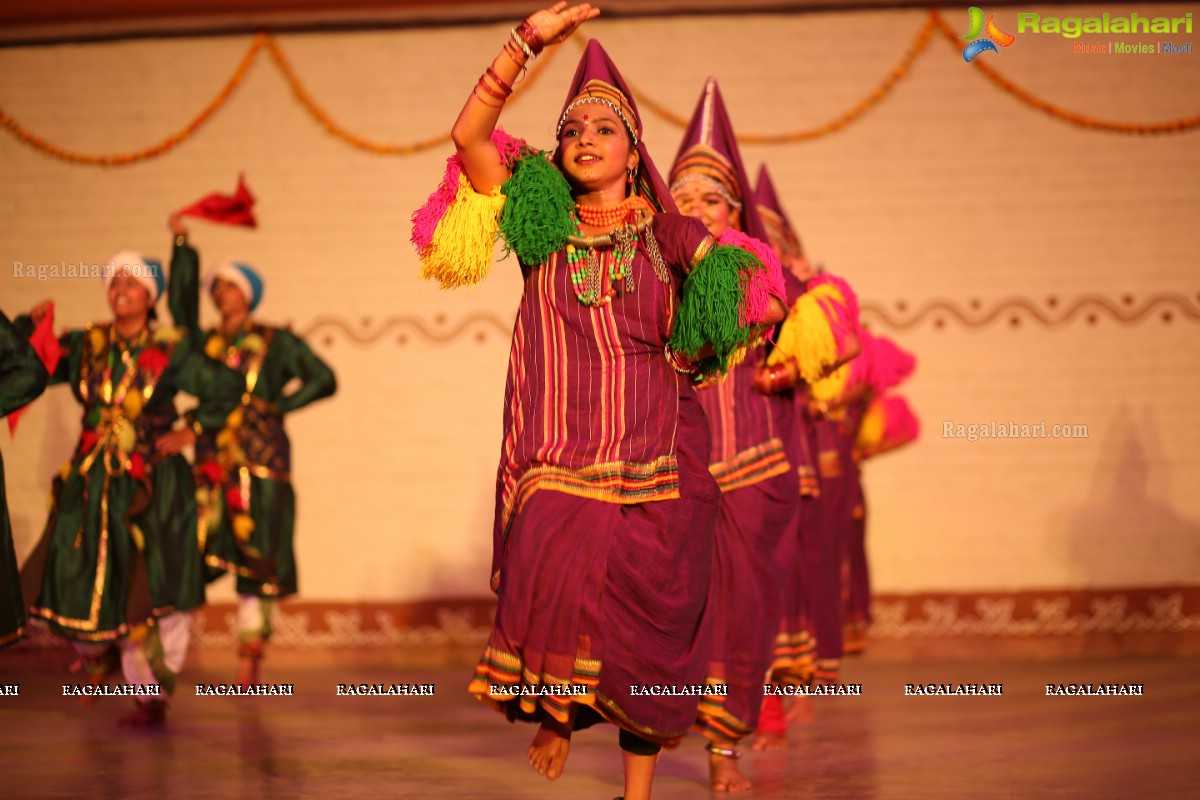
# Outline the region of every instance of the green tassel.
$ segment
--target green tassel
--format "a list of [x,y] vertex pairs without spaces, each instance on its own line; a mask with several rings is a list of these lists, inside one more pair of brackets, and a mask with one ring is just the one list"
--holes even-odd
[[731,365],[729,358],[745,345],[753,332],[752,326],[743,325],[741,317],[744,298],[744,283],[755,271],[763,269],[761,262],[750,252],[731,245],[721,245],[713,248],[696,266],[686,278],[682,288],[680,306],[675,319],[670,344],[673,350],[693,359],[705,345],[711,346],[714,355],[699,362],[700,378],[716,372],[725,373]]
[[568,237],[578,231],[573,216],[575,206],[568,183],[557,167],[548,160],[547,154],[530,149],[515,162],[510,178],[503,184],[502,193],[508,198],[500,215],[500,231],[504,238],[506,253],[515,252],[522,263],[532,265],[544,264],[551,255],[565,247]]

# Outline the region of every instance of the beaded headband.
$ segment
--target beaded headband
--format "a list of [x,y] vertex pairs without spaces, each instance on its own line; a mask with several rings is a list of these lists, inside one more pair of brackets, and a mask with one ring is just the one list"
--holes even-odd
[[691,183],[699,183],[709,190],[717,193],[735,210],[742,208],[742,203],[735,198],[722,183],[710,176],[693,172],[679,176],[671,185],[670,190],[673,196],[684,186]]
[[740,184],[729,160],[709,145],[699,143],[689,148],[677,161],[671,172],[671,188],[672,194],[685,183],[696,181],[705,182],[721,194],[733,208],[742,208]]
[[592,79],[587,82],[581,91],[565,108],[556,128],[556,139],[560,138],[562,129],[570,112],[578,105],[590,103],[598,103],[604,105],[617,114],[625,126],[634,147],[638,144],[638,135],[633,121],[636,117],[627,99],[619,89],[599,79]]

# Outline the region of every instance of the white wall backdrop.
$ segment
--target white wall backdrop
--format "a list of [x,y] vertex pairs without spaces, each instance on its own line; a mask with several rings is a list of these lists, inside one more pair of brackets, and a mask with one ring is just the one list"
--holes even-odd
[[[748,164],[767,163],[811,255],[854,282],[872,326],[919,354],[918,373],[905,390],[926,426],[920,444],[865,466],[876,589],[888,593],[1196,584],[1200,571],[1200,431],[1196,411],[1200,357],[1200,131],[1137,137],[1086,130],[1049,117],[990,84],[938,34],[884,103],[842,131],[809,142],[744,147]],[[264,52],[227,104],[187,142],[160,157],[122,168],[85,166],[53,159],[0,131],[0,308],[13,317],[47,296],[56,299],[58,325],[77,326],[108,313],[97,281],[12,277],[8,263],[101,263],[124,247],[168,254],[167,213],[212,190],[232,191],[240,171],[257,197],[258,230],[191,225],[203,262],[235,254],[260,267],[268,285],[259,317],[301,330],[339,374],[339,395],[288,419],[294,445],[302,596],[315,600],[395,600],[486,594],[494,478],[509,330],[519,287],[514,263],[500,262],[482,287],[447,294],[419,281],[407,218],[438,182],[447,149],[388,157],[355,150],[315,125]],[[867,96],[902,56],[927,16],[921,10],[782,16],[713,16],[593,22],[583,32],[601,39],[634,87],[684,117],[690,114],[707,74],[717,75],[739,133],[776,133],[819,126]],[[218,37],[0,49],[0,110],[62,148],[104,153],[137,149],[179,130],[218,92],[251,42],[250,37]],[[379,142],[412,142],[447,132],[478,75],[505,40],[506,26],[280,36],[277,40],[312,94],[344,127]],[[1104,119],[1156,121],[1200,114],[1200,55],[1076,55],[1065,37],[1025,34],[1011,48],[979,57],[1018,85],[1071,111]],[[66,387],[51,389],[26,416],[15,439],[0,435],[18,554],[24,559],[44,521],[49,478],[73,447],[80,415]],[[547,147],[579,49],[569,42],[504,117],[505,127]],[[942,438],[942,421],[1086,424],[1086,439],[969,441]],[[648,144],[666,171],[683,131],[644,110]],[[1127,12],[1123,7],[1057,7],[1061,16]],[[1182,16],[1190,7],[1138,7],[1142,15]],[[1015,11],[1000,9],[1001,26],[1015,33]]]

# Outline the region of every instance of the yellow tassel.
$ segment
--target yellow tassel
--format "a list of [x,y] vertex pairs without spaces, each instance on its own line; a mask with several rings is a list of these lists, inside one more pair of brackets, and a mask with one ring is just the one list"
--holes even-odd
[[497,185],[487,195],[476,192],[464,174],[459,177],[458,193],[438,223],[429,246],[420,253],[422,264],[421,277],[438,281],[443,289],[477,285],[487,276],[493,261],[499,226],[499,216],[506,199]]
[[815,383],[838,358],[838,348],[828,319],[818,302],[816,290],[801,296],[794,304],[781,328],[775,348],[767,360],[770,365],[780,364],[790,359],[795,359],[804,382]]
[[816,401],[831,402],[839,400],[843,394],[850,375],[850,368],[848,364],[841,366],[825,377],[812,383],[810,387],[810,396]]
[[743,345],[732,351],[727,358],[727,368],[731,370],[740,363],[745,360],[751,348],[757,346],[758,342]]
[[869,404],[862,418],[856,444],[861,449],[870,450],[882,443],[884,432],[884,416],[881,410],[881,404],[873,402]]

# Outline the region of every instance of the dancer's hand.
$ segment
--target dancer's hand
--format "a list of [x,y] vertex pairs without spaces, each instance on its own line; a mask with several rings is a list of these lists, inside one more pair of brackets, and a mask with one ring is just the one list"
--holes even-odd
[[529,17],[527,22],[535,28],[547,46],[563,42],[585,22],[600,15],[600,9],[589,3],[584,3],[568,8],[568,3],[564,0],[547,9],[536,12]]
[[156,440],[155,447],[158,454],[162,456],[172,456],[181,452],[184,447],[194,444],[196,440],[196,434],[189,428],[181,428],[162,435]]
[[766,326],[773,326],[783,321],[788,316],[788,310],[778,298],[771,296],[769,299],[769,307],[762,323]]
[[753,376],[752,383],[753,388],[760,393],[768,395],[780,393],[794,387],[798,378],[793,362],[786,362],[782,364],[765,365],[758,368]]
[[33,307],[30,313],[31,319],[35,326],[41,323],[45,316],[53,310],[54,304],[52,300],[45,300]]
[[188,231],[182,220],[182,216],[177,213],[172,213],[169,218],[169,228],[174,235],[186,236],[188,235]]
[[828,401],[816,400],[809,396],[807,404],[810,416],[817,419],[823,419],[827,417],[831,410],[831,405]]

